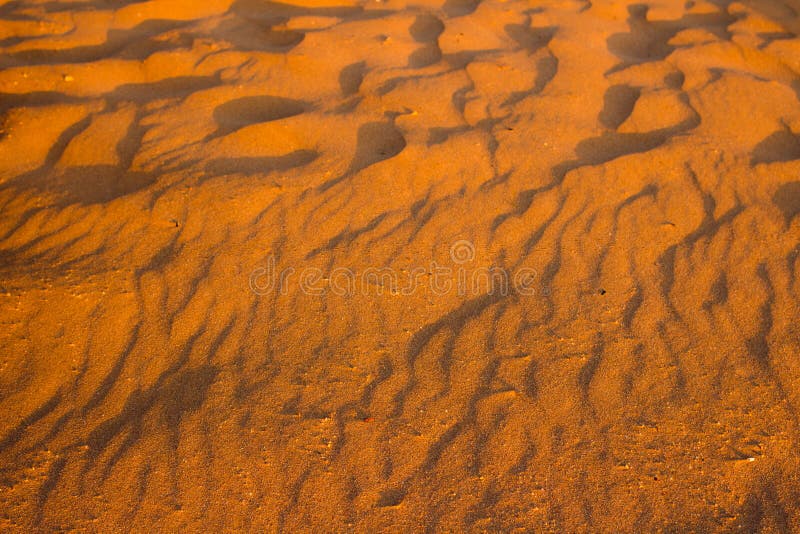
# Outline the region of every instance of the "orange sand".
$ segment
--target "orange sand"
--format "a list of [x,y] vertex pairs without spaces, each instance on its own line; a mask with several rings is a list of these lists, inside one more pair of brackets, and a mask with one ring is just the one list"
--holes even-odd
[[[0,530],[9,531],[512,532],[800,532],[800,54],[800,4],[777,0],[655,0],[640,4],[611,0],[385,0],[0,1]],[[533,291],[433,291],[431,262],[444,267],[533,273]],[[418,286],[406,293],[379,278],[346,295],[333,293],[334,269],[385,269],[405,276],[422,265]],[[296,269],[284,292],[250,288],[271,261],[280,270]],[[297,276],[310,268],[319,269],[318,294],[302,290]]]

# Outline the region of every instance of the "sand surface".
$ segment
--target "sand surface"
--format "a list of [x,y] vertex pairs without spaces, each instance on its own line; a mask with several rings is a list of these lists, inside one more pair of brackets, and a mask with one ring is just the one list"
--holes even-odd
[[18,1],[0,2],[0,531],[519,532],[800,532],[800,4],[783,0],[731,1],[286,0]]

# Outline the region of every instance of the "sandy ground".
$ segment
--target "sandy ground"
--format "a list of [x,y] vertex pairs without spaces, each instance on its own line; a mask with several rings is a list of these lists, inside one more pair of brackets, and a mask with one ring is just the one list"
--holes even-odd
[[0,7],[0,531],[523,532],[800,532],[800,38],[800,5],[781,2],[561,0],[532,1],[178,0],[1,1]]

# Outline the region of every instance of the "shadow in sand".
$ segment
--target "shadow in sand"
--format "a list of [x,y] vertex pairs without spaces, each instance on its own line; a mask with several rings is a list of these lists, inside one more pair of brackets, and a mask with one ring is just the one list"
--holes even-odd
[[254,124],[268,122],[298,115],[306,111],[309,106],[303,101],[268,95],[245,97],[227,102],[216,107],[213,113],[213,117],[218,126],[217,130],[207,137],[205,141],[230,134],[244,127]]
[[751,164],[754,165],[764,163],[785,162],[800,159],[800,138],[788,130],[778,130],[761,141],[753,150],[751,156]]
[[347,171],[343,175],[328,181],[321,185],[319,190],[324,191],[337,184],[349,176],[374,164],[391,158],[399,154],[406,146],[406,140],[398,128],[394,124],[392,120],[384,122],[373,122],[362,125],[358,130],[356,152]]
[[794,181],[782,185],[777,189],[772,198],[773,202],[783,215],[787,226],[791,223],[792,219],[800,213],[800,181]]
[[151,172],[131,171],[112,165],[90,165],[86,166],[75,166],[64,169],[44,169],[23,175],[10,182],[8,187],[20,190],[31,188],[53,196],[53,204],[59,206],[74,204],[94,204],[108,202],[146,188],[156,181],[156,176]]
[[309,164],[318,157],[318,153],[311,150],[299,150],[286,155],[274,157],[254,157],[220,158],[212,160],[206,165],[206,171],[213,175],[236,174],[264,174],[275,171],[283,171]]

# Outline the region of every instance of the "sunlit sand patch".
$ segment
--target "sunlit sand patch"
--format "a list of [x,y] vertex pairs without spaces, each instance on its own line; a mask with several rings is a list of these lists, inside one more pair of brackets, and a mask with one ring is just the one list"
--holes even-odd
[[799,523],[800,355],[800,8],[794,0],[626,2],[563,0],[535,4],[520,0],[283,0],[53,2],[21,0],[0,7],[0,531],[295,531],[792,532]]

